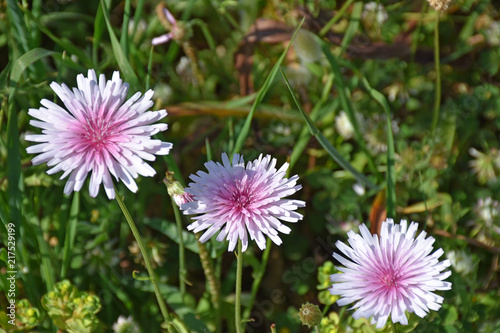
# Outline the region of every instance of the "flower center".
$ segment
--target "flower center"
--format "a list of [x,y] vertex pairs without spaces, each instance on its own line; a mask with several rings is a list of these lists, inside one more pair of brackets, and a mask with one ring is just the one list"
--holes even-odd
[[398,278],[391,272],[383,274],[379,278],[380,282],[384,284],[388,287],[397,287]]
[[246,209],[251,203],[251,196],[248,190],[244,189],[243,190],[239,190],[234,193],[233,192],[232,199],[233,203],[238,210]]
[[109,142],[109,138],[111,135],[108,130],[109,128],[108,124],[104,122],[100,116],[95,119],[87,119],[86,132],[83,136],[86,138],[87,142],[94,150],[101,151]]

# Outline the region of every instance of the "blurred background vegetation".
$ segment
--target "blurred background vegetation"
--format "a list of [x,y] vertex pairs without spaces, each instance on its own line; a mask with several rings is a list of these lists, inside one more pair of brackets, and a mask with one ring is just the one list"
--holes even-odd
[[[53,81],[76,87],[76,75],[93,68],[109,77],[117,69],[131,86],[131,92],[154,89],[155,109],[167,108],[169,129],[157,137],[175,144],[170,156],[155,160],[156,177],[138,179],[139,190],[135,195],[119,184],[118,188],[151,249],[162,290],[170,307],[187,323],[190,332],[212,332],[216,325],[193,234],[186,232],[188,297],[180,300],[178,288],[178,241],[170,199],[162,182],[165,171],[172,170],[185,185],[190,174],[202,169],[208,153],[218,162],[222,152],[231,152],[257,94],[303,18],[304,22],[281,65],[303,109],[338,152],[378,187],[369,188],[337,164],[309,132],[280,74],[276,76],[255,114],[241,152],[247,160],[269,153],[281,163],[292,161],[290,175],[298,174],[303,188],[296,197],[307,202],[304,220],[294,225],[280,247],[273,245],[246,331],[267,333],[274,322],[278,332],[309,332],[299,321],[298,309],[307,301],[320,305],[325,314],[321,332],[375,332],[366,320],[353,321],[350,310],[340,309],[326,290],[329,276],[334,270],[330,256],[336,240],[346,240],[345,232],[367,222],[374,231],[386,215],[385,184],[388,157],[386,115],[361,82],[365,79],[387,98],[390,107],[395,150],[396,217],[420,222],[453,262],[452,290],[441,294],[446,298],[441,309],[418,321],[413,314],[407,329],[417,332],[500,332],[499,304],[500,199],[500,11],[496,0],[454,0],[447,12],[438,15],[425,1],[356,1],[314,0],[278,1],[226,0],[152,1],[0,0],[0,129],[0,209],[2,244],[7,244],[6,224],[12,222],[17,225],[17,300],[25,299],[18,309],[21,331],[51,332],[79,324],[63,322],[72,316],[64,313],[56,299],[83,300],[80,315],[93,323],[89,331],[111,331],[119,316],[132,317],[142,332],[159,332],[161,319],[150,284],[132,278],[132,270],[144,271],[139,250],[116,203],[107,199],[101,192],[97,198],[90,198],[86,189],[69,197],[62,194],[64,181],[46,174],[47,165],[31,166],[24,134],[33,131],[26,110],[40,107],[40,99],[57,100],[49,85]],[[227,245],[208,242],[222,282],[223,332],[232,332],[235,262],[234,253],[226,253]],[[243,290],[247,300],[263,254],[253,245],[245,254]],[[433,127],[437,75],[434,59],[436,18],[439,22],[441,92],[437,124]],[[69,221],[77,221],[72,253],[63,254]],[[4,311],[8,299],[1,294],[0,324],[3,330],[12,331]],[[6,250],[0,250],[1,289],[6,290]],[[174,40],[151,48],[151,39],[171,31]],[[174,25],[161,14],[162,5],[177,19]],[[334,69],[324,52],[333,55],[340,69]],[[54,284],[64,279],[72,282],[63,286]]]

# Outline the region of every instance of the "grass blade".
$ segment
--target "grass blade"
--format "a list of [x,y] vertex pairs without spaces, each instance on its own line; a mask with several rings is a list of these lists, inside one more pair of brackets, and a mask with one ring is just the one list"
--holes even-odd
[[358,30],[364,5],[362,1],[358,2],[353,6],[353,10],[351,15],[350,22],[347,28],[341,45],[342,49],[342,54],[346,50],[349,44]]
[[232,154],[235,154],[240,152],[243,146],[244,142],[248,136],[250,129],[252,119],[255,112],[257,108],[270,88],[273,82],[276,75],[281,68],[281,64],[285,57],[287,53],[290,46],[291,46],[296,34],[299,30],[303,23],[305,19],[303,19],[295,31],[288,45],[281,55],[276,63],[267,77],[263,85],[257,94],[257,95],[249,113],[241,130],[237,138]]
[[59,38],[48,29],[45,25],[41,23],[39,19],[35,18],[29,10],[25,10],[24,13],[37,27],[40,31],[48,37],[55,43],[70,54],[77,56],[87,68],[91,67],[92,63],[89,57],[78,47],[71,42],[64,38]]
[[126,58],[128,58],[128,47],[129,39],[128,28],[130,20],[131,1],[129,0],[125,0],[124,13],[123,19],[122,30],[120,38],[120,44],[123,52]]
[[[2,71],[0,74],[0,90],[4,90],[7,85],[8,79],[11,72],[13,62],[9,61],[6,66]],[[0,123],[1,125],[1,121]]]
[[61,275],[61,279],[65,278],[70,263],[74,240],[76,233],[80,202],[80,192],[74,192],[74,193],[69,216],[64,243],[63,256],[62,260]]
[[332,68],[334,75],[334,82],[337,88],[338,93],[341,105],[343,109],[346,113],[354,129],[355,136],[356,140],[360,147],[365,153],[368,159],[368,166],[373,174],[381,181],[381,177],[376,169],[375,164],[372,157],[367,148],[364,140],[362,136],[356,116],[354,110],[346,92],[348,89],[342,78],[342,74],[339,66],[336,59],[331,52],[328,44],[321,42],[322,49]]
[[[20,45],[23,53],[28,51],[30,49],[26,27],[23,21],[23,17],[17,1],[13,0],[7,0],[7,14],[9,18],[9,22],[11,27],[13,31],[12,35],[17,41]],[[16,48],[13,49],[16,50]]]
[[[99,4],[94,22],[94,33],[92,41],[92,60],[96,68],[98,65],[98,56],[99,44],[100,44],[105,27],[105,23],[104,19],[103,8],[101,4]],[[108,1],[108,5],[109,3],[111,1]]]
[[45,240],[43,236],[43,232],[40,221],[36,216],[33,215],[29,217],[31,221],[30,223],[36,235],[38,246],[39,251],[41,259],[41,264],[40,269],[41,275],[45,283],[47,290],[48,291],[52,290],[55,283],[54,267],[52,265],[52,260],[48,243]]
[[318,35],[322,37],[325,36],[333,25],[337,22],[354,0],[347,0],[337,12],[334,17],[327,22],[320,31]]
[[134,13],[134,17],[133,21],[134,23],[132,37],[131,35],[132,40],[135,38],[139,24],[139,22],[141,18],[144,6],[144,0],[139,0],[136,5]]
[[101,0],[101,5],[103,9],[103,13],[105,21],[107,26],[111,41],[113,52],[119,67],[124,76],[125,80],[130,84],[131,91],[135,91],[140,90],[140,86],[138,78],[135,73],[128,59],[123,51],[121,46],[114,32],[110,22],[108,9],[106,4],[104,0]]
[[312,135],[314,135],[318,141],[329,154],[339,165],[341,167],[352,174],[358,181],[363,183],[367,186],[373,189],[378,189],[378,186],[373,183],[367,178],[362,174],[355,169],[349,162],[345,160],[342,156],[330,143],[326,138],[319,130],[315,125],[308,115],[304,112],[296,98],[294,93],[282,69],[280,67],[283,78],[294,101],[305,121]]
[[212,159],[212,152],[209,140],[209,138],[207,138],[206,137],[205,142],[207,157],[207,161],[211,161]]
[[10,80],[16,84],[18,83],[21,76],[27,67],[28,67],[35,62],[42,58],[57,53],[54,51],[52,51],[41,48],[36,48],[27,52],[17,59],[12,68],[10,76]]
[[[292,152],[290,156],[289,168],[287,170],[287,177],[289,177],[294,166],[303,152],[307,145],[309,141],[311,136],[310,132],[308,128],[304,127],[301,132],[298,139],[295,144],[293,148]],[[331,89],[333,84],[333,75],[330,75],[324,88],[321,99],[318,103],[316,103],[310,114],[311,120],[316,121],[319,113],[326,100]],[[334,100],[331,109],[334,110],[336,109],[338,104],[338,100]]]
[[10,217],[9,221],[15,224],[18,229],[22,222],[22,201],[24,189],[24,186],[22,174],[18,124],[17,118],[17,112],[15,112],[13,94],[14,96],[14,89],[12,89],[10,98],[9,99],[9,106],[7,124],[7,163],[6,167],[8,184],[8,200],[10,208]]
[[362,77],[361,81],[372,98],[380,104],[384,110],[387,116],[387,186],[386,190],[387,210],[387,217],[394,218],[396,217],[396,197],[395,186],[396,182],[395,167],[395,152],[390,109],[385,96],[376,90],[372,88],[366,78]]

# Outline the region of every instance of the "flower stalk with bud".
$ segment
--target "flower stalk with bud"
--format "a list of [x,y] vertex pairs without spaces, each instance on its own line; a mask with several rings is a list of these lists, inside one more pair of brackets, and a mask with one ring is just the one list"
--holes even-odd
[[179,245],[179,288],[182,300],[184,298],[186,290],[186,278],[185,257],[185,253],[183,236],[182,231],[183,227],[178,205],[189,201],[193,201],[189,197],[184,191],[181,184],[177,181],[174,180],[174,176],[173,172],[166,172],[166,176],[163,181],[167,188],[168,193],[172,200],[172,207],[174,211],[177,229]]
[[204,82],[204,78],[200,71],[198,64],[198,61],[195,50],[190,43],[189,40],[192,34],[191,24],[183,22],[177,21],[170,11],[166,9],[164,3],[160,2],[156,8],[157,15],[162,25],[168,33],[152,39],[152,45],[154,46],[168,42],[173,40],[179,43],[190,60],[192,70],[199,84],[203,86]]
[[[176,220],[177,228],[179,236],[179,256],[180,264],[179,277],[181,285],[184,284],[185,278],[184,249],[182,233],[182,223],[179,208],[182,204],[193,201],[193,196],[190,194],[184,191],[184,188],[179,181],[176,181],[173,172],[167,171],[163,181],[167,188],[167,191],[172,200],[172,204]],[[196,236],[200,259],[204,273],[209,285],[211,298],[215,313],[217,328],[219,331],[220,312],[219,308],[220,300],[220,284],[215,275],[215,269],[205,243],[200,242],[200,234],[196,232],[195,237]]]

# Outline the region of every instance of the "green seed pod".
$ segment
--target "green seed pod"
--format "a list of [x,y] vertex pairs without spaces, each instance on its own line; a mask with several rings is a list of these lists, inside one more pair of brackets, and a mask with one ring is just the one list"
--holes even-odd
[[298,314],[303,325],[307,325],[310,328],[314,327],[320,324],[323,316],[321,311],[317,305],[308,302],[304,304],[303,304]]

